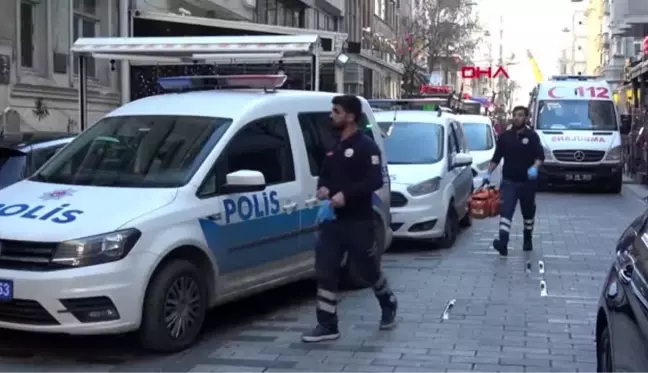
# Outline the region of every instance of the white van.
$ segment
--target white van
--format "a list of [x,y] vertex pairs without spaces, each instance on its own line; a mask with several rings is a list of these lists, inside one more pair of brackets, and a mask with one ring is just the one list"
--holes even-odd
[[[473,159],[472,167],[473,183],[473,187],[475,190],[482,186],[484,177],[488,172],[488,167],[495,152],[496,142],[496,134],[491,119],[483,115],[456,115],[461,124],[467,144],[466,145],[469,152]],[[499,185],[501,181],[501,162],[492,173],[490,181],[492,185]]]
[[467,208],[473,184],[471,170],[472,158],[468,152],[460,123],[454,115],[441,112],[413,110],[415,111],[387,111],[374,114],[377,122],[386,134],[385,145],[391,182],[391,201],[392,229],[396,238],[434,241],[441,247],[448,248],[453,246],[462,226],[466,227],[471,225],[471,218]]
[[611,192],[618,193],[622,190],[622,151],[620,127],[620,118],[612,99],[612,91],[606,81],[591,77],[577,76],[559,76],[538,85],[532,94],[530,109],[532,113],[532,125],[540,136],[545,151],[545,161],[540,171],[540,180],[542,184],[558,184],[562,183],[575,184],[582,183],[599,185],[608,188]]
[[[329,114],[334,93],[251,89],[166,94],[139,99],[113,111],[71,142],[30,178],[0,191],[0,328],[73,334],[102,334],[139,330],[143,346],[157,351],[175,351],[189,346],[199,334],[207,308],[313,275],[317,201],[315,194],[319,167],[325,155],[325,142],[331,139]],[[377,250],[379,255],[390,243],[389,180],[385,172],[386,184],[374,194]],[[383,141],[368,103],[362,99],[367,132],[383,150]],[[350,265],[346,265],[350,278],[360,281]]]

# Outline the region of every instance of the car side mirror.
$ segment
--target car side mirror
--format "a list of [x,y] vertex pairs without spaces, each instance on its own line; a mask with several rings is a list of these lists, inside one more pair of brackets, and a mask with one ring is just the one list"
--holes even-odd
[[222,194],[233,194],[255,192],[263,191],[267,185],[263,173],[255,170],[239,170],[234,172],[233,172],[226,175],[226,184],[222,185],[221,190]]
[[458,153],[453,157],[452,164],[452,168],[456,168],[461,167],[468,166],[472,165],[473,159],[471,155],[470,154],[462,153]]
[[621,115],[621,121],[620,132],[622,135],[626,135],[630,133],[631,131],[631,116],[629,115]]

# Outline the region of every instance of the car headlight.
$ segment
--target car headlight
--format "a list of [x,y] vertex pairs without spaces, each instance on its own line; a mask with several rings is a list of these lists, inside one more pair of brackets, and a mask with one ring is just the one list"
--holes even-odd
[[622,148],[621,146],[617,146],[609,150],[605,158],[606,161],[621,161],[622,157]]
[[543,147],[544,156],[545,160],[553,160],[554,158],[552,151],[548,148],[548,147],[544,146]]
[[409,193],[413,196],[420,196],[428,194],[435,192],[439,189],[441,178],[436,176],[435,178],[430,179],[408,187],[407,189]]
[[53,257],[52,261],[64,265],[78,267],[117,261],[123,259],[130,251],[141,236],[141,232],[136,229],[127,229],[114,232],[62,242],[58,246]]
[[481,172],[484,171],[485,171],[488,169],[490,162],[490,160],[479,163],[479,164],[476,165],[477,170]]

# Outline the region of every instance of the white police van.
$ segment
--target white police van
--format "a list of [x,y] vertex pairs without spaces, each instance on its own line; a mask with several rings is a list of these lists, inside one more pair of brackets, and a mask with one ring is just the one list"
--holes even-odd
[[[0,191],[0,328],[73,334],[104,334],[139,330],[143,346],[158,351],[175,351],[189,346],[197,338],[209,307],[314,275],[317,201],[315,197],[317,179],[327,140],[331,140],[329,113],[334,92],[243,90],[216,90],[158,95],[137,100],[118,108],[77,137],[30,178]],[[375,193],[376,246],[379,255],[390,243],[389,178],[382,189]],[[362,99],[366,132],[383,150],[383,141],[367,101]],[[358,286],[362,282],[353,272],[352,262],[344,266]],[[168,86],[190,84],[196,80],[169,80]],[[282,76],[268,76],[273,81],[286,79]],[[225,79],[234,83],[239,77],[229,76]],[[251,85],[249,76],[241,79]]]
[[612,91],[606,81],[598,77],[576,75],[578,76],[556,76],[538,85],[532,93],[530,108],[532,114],[531,123],[539,135],[544,149],[545,161],[540,171],[540,180],[542,184],[589,184],[596,183],[614,193],[619,193],[622,188],[622,150],[620,126],[620,117],[612,98]]

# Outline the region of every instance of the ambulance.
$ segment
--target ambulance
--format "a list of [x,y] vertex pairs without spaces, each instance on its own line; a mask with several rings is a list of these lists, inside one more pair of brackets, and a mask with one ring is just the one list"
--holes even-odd
[[537,86],[531,94],[530,108],[531,112],[531,125],[539,135],[544,149],[545,161],[541,169],[540,178],[542,186],[561,184],[577,185],[582,184],[599,186],[613,193],[619,193],[622,188],[622,151],[620,117],[612,98],[612,90],[606,81],[597,77],[577,75],[579,76],[555,76]]

